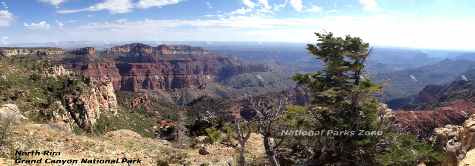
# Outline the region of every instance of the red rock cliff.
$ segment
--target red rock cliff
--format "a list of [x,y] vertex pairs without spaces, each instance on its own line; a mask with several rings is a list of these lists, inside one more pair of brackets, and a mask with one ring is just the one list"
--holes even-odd
[[[205,88],[209,82],[218,81],[233,75],[247,72],[268,71],[267,67],[260,65],[244,65],[237,61],[224,57],[213,54],[201,48],[180,45],[176,46],[161,45],[157,47],[153,47],[143,44],[135,43],[127,45],[114,47],[104,52],[101,56],[108,57],[97,61],[93,60],[77,61],[71,62],[68,66],[82,72],[86,75],[99,80],[109,78],[111,79],[116,90],[130,91],[153,90],[167,90],[181,88]],[[85,49],[78,49],[81,54],[91,54],[90,48]],[[91,56],[84,56],[86,58]]]

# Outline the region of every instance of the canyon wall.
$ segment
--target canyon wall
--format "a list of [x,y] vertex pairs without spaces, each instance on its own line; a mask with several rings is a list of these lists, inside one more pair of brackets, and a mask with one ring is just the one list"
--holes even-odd
[[131,43],[133,44],[129,44],[120,46],[112,47],[111,49],[107,50],[107,54],[113,55],[117,55],[140,56],[145,55],[164,56],[191,55],[205,55],[209,54],[209,52],[203,48],[184,45],[160,45],[156,47],[153,47],[145,44],[139,43]]
[[[238,61],[211,53],[201,48],[181,45],[176,46],[162,45],[154,47],[138,43],[134,43],[126,45],[114,47],[102,53],[100,57],[109,57],[109,59],[103,58],[99,61],[95,61],[90,59],[83,61],[75,61],[66,65],[71,68],[80,71],[85,75],[97,80],[110,79],[113,85],[116,90],[129,91],[135,92],[145,90],[166,90],[188,88],[204,89],[209,83],[225,79],[233,75],[248,72],[264,72],[269,70],[265,65],[245,65]],[[85,57],[99,57],[99,55],[90,56],[97,53],[90,48],[83,48],[73,52],[79,55],[89,55]]]

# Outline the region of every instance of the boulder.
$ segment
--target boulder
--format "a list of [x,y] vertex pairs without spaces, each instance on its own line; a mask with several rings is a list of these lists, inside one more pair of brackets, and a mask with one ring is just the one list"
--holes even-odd
[[109,138],[117,139],[132,138],[139,139],[143,137],[139,134],[133,131],[125,129],[121,129],[121,130],[112,131],[105,134],[106,137],[111,137]]
[[25,120],[27,120],[27,118],[22,115],[17,106],[18,105],[12,104],[5,104],[0,107],[0,120],[1,122],[5,122],[9,121],[15,123],[20,123]]
[[202,146],[199,150],[199,154],[202,155],[206,155],[210,154],[206,148],[207,147]]
[[457,165],[474,164],[475,157],[472,152],[475,146],[475,115],[473,115],[464,122],[462,126],[452,125],[447,125],[442,128],[437,128],[434,130],[434,134],[439,145],[443,146],[447,154],[447,160],[445,165]]

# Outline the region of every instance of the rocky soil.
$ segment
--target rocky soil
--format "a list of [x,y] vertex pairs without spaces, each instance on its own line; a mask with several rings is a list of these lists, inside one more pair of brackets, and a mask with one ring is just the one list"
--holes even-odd
[[[11,156],[11,150],[21,150],[26,151],[37,150],[42,151],[46,150],[50,151],[61,152],[61,155],[48,157],[40,156],[27,157],[27,159],[37,159],[41,158],[60,159],[76,159],[81,160],[82,158],[97,159],[113,159],[120,158],[139,159],[143,162],[134,165],[154,166],[160,163],[168,163],[171,165],[182,165],[186,164],[197,165],[202,164],[219,165],[234,164],[237,153],[236,149],[219,144],[205,144],[204,146],[210,154],[200,156],[198,147],[195,149],[191,148],[183,149],[175,148],[172,143],[162,140],[142,137],[142,136],[130,130],[120,130],[109,132],[102,136],[77,135],[54,124],[35,124],[27,122],[14,126],[9,138],[12,142],[12,149],[3,149]],[[253,134],[249,141],[250,146],[248,153],[249,161],[265,157],[261,137]],[[14,160],[7,158],[0,158],[0,164],[12,165]],[[96,164],[79,164],[82,165],[98,165]],[[30,164],[14,164],[17,165],[32,165]],[[46,166],[51,164],[42,164]]]

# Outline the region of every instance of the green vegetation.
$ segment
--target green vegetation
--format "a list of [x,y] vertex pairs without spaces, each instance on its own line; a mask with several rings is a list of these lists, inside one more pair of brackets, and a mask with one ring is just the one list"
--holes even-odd
[[381,165],[390,166],[411,166],[419,164],[421,161],[428,165],[435,165],[439,164],[444,161],[446,157],[445,153],[442,153],[442,149],[438,149],[431,145],[417,140],[415,136],[411,135],[391,134],[386,138],[392,143],[388,148],[389,150],[377,156],[377,160]]
[[149,137],[153,138],[155,135],[153,128],[155,121],[153,117],[148,116],[142,112],[136,112],[119,110],[118,114],[114,114],[110,112],[103,112],[93,127],[93,134],[98,135],[102,135],[108,132],[117,130],[122,129],[128,129],[136,132],[145,137]]
[[[90,88],[91,80],[81,75],[76,75],[52,77],[45,76],[48,70],[55,65],[47,58],[41,58],[33,56],[24,56],[26,57],[3,58],[0,61],[0,90],[0,104],[11,103],[16,104],[23,113],[31,120],[38,123],[46,123],[58,117],[64,116],[69,117],[68,109],[79,116],[83,116],[82,109],[78,107],[80,104],[72,107],[64,106],[65,99],[69,96],[72,102],[79,102],[76,100],[79,95],[87,92],[87,88]],[[92,128],[94,134],[102,134],[109,131],[120,129],[130,129],[135,131],[144,136],[153,137],[154,135],[152,128],[154,124],[154,119],[140,110],[122,111],[129,110],[124,108],[115,115],[109,112],[103,112],[100,117]],[[77,133],[82,133],[91,131],[92,130],[83,131],[83,126],[79,126],[73,125],[73,131]]]
[[[422,158],[429,160],[429,163],[440,162],[441,158],[435,158],[439,153],[435,151],[428,151],[426,148],[431,146],[420,143],[413,138],[401,136],[388,129],[388,123],[381,120],[380,111],[385,111],[378,109],[380,104],[374,96],[380,91],[381,87],[371,82],[364,74],[365,62],[371,51],[367,50],[370,44],[363,42],[360,38],[348,36],[344,37],[336,37],[331,33],[316,33],[317,43],[308,45],[309,52],[324,64],[324,68],[314,73],[299,74],[294,77],[298,84],[306,86],[312,94],[312,100],[309,108],[311,119],[302,119],[297,116],[304,114],[300,109],[292,108],[286,119],[290,126],[294,127],[310,125],[313,131],[348,131],[357,132],[361,131],[376,132],[380,131],[384,135],[358,134],[346,135],[342,134],[313,137],[309,140],[292,142],[288,146],[295,151],[302,151],[303,159],[294,159],[294,163],[304,162],[319,165],[402,165],[406,163],[417,163]],[[415,153],[415,157],[409,158],[399,156],[401,160],[394,159],[394,163],[387,163],[385,156],[398,155],[398,153],[410,154]],[[390,139],[394,145],[389,151],[379,149],[387,147],[379,144]],[[313,151],[313,154],[306,154],[305,151]],[[398,140],[391,140],[395,137],[404,139]],[[307,150],[303,150],[295,147],[299,147]]]
[[215,128],[207,128],[206,130],[207,136],[211,142],[212,143],[214,144],[215,143],[221,142],[223,138],[222,139],[222,135],[221,131]]
[[0,104],[9,103],[15,103],[27,117],[35,121],[42,122],[45,120],[43,114],[47,116],[53,111],[50,107],[52,107],[58,95],[56,95],[63,85],[63,81],[59,78],[44,78],[42,76],[46,69],[52,66],[48,60],[36,57],[17,57],[13,58],[2,58],[0,61],[0,90]]
[[0,157],[4,157],[8,156],[8,154],[4,154],[4,151],[1,149],[11,149],[11,144],[13,140],[12,141],[11,135],[12,135],[11,131],[13,127],[13,122],[11,118],[5,118],[0,121]]

